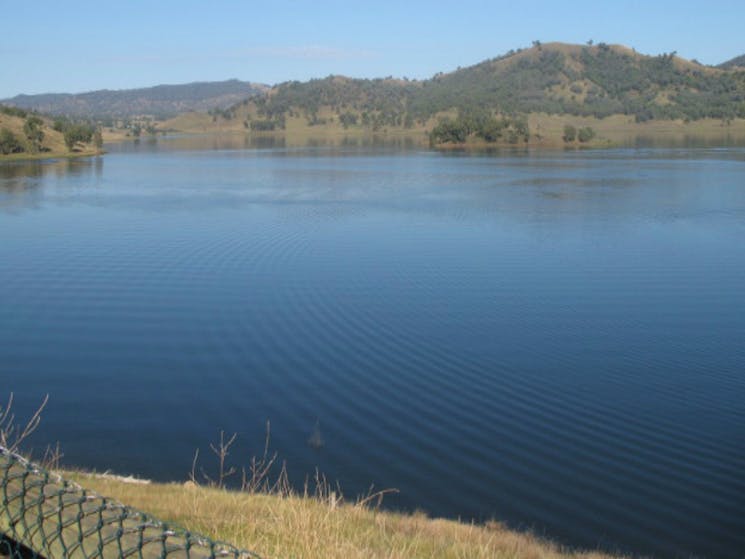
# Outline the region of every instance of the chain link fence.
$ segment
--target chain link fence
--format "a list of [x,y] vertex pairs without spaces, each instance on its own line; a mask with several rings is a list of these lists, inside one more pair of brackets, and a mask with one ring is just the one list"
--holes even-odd
[[124,558],[147,559],[260,559],[258,555],[199,535],[160,521],[146,514],[86,490],[54,473],[45,470],[22,457],[0,446],[0,559],[115,559]]

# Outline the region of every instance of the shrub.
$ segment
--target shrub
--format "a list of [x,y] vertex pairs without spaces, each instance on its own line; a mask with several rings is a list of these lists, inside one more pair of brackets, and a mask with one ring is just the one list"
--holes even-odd
[[578,139],[581,143],[585,143],[591,141],[595,136],[595,131],[590,127],[583,127],[578,132]]
[[7,155],[8,154],[19,153],[24,151],[23,145],[21,143],[12,131],[6,128],[2,128],[0,131],[0,153]]
[[30,151],[35,153],[41,150],[44,137],[43,122],[39,117],[31,115],[27,118],[24,124],[23,130],[29,145]]
[[570,143],[575,141],[577,134],[576,128],[571,125],[565,125],[564,128],[563,138],[564,142]]

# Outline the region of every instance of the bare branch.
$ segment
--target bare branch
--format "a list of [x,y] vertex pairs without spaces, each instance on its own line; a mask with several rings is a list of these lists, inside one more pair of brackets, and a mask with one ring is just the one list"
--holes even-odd
[[15,416],[12,411],[14,400],[13,392],[11,393],[4,409],[0,408],[0,446],[2,446],[11,452],[17,452],[20,445],[34,433],[38,427],[41,421],[41,415],[49,400],[49,395],[47,394],[40,405],[27,422],[23,425],[16,425]]

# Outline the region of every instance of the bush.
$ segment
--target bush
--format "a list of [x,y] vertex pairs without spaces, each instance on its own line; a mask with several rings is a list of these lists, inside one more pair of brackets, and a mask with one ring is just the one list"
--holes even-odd
[[463,143],[466,141],[469,131],[465,123],[461,122],[457,122],[447,118],[441,121],[437,126],[435,126],[430,135],[430,139],[433,144],[440,143]]
[[339,115],[339,120],[345,130],[352,125],[356,125],[358,120],[357,115],[353,113],[348,111]]
[[36,153],[42,149],[42,142],[44,138],[43,122],[38,116],[29,116],[26,120],[24,124],[23,130],[29,145],[30,151]]
[[23,145],[18,139],[13,132],[6,128],[2,128],[0,131],[0,153],[6,155],[15,153],[19,153],[24,151]]
[[16,107],[0,105],[0,112],[9,116],[14,116],[24,118],[27,116],[28,112],[20,108]]
[[67,147],[71,152],[74,149],[77,143],[89,143],[92,141],[95,130],[93,126],[88,124],[70,124],[64,131],[64,140]]
[[576,128],[571,125],[565,125],[564,128],[563,138],[564,142],[570,143],[575,141],[577,134]]
[[250,124],[250,129],[254,131],[271,131],[275,130],[276,126],[275,122],[271,120],[263,120],[259,121],[252,121]]
[[590,127],[584,127],[579,130],[578,135],[578,139],[581,143],[585,143],[591,141],[595,136],[595,131]]

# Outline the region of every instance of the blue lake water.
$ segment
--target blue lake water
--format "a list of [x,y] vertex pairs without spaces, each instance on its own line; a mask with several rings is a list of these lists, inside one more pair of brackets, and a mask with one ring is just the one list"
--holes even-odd
[[[102,159],[0,164],[0,399],[13,390],[19,415],[29,412],[47,392],[51,399],[34,446],[60,440],[68,464],[165,480],[186,479],[197,446],[208,470],[208,445],[221,430],[240,436],[230,458],[240,466],[263,449],[265,422],[271,420],[272,443],[298,484],[317,467],[352,496],[374,487],[399,489],[386,506],[481,521],[493,518],[574,546],[674,557],[745,557],[745,149],[636,149],[583,152],[500,152],[488,154],[438,154],[411,146],[228,149],[218,142],[201,149],[168,140],[117,147]],[[306,444],[317,422],[325,445],[318,450]]]

